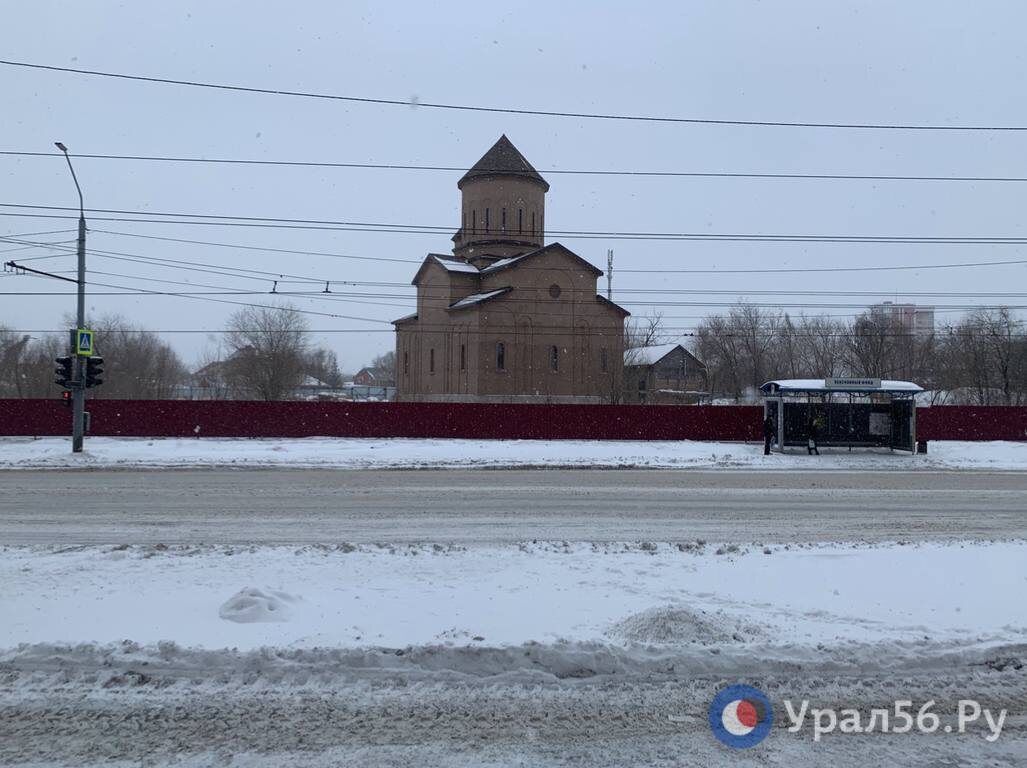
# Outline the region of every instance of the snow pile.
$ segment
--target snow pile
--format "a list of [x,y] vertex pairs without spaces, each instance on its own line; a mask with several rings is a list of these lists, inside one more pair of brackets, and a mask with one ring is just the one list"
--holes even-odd
[[291,620],[293,614],[292,607],[299,599],[287,593],[273,590],[261,590],[250,586],[241,590],[222,605],[219,610],[219,618],[239,623],[284,622]]
[[757,639],[762,633],[757,627],[727,616],[722,612],[713,612],[700,609],[696,611],[681,605],[668,605],[654,607],[628,617],[616,623],[607,633],[611,638],[625,642],[652,645],[676,646],[687,644],[711,645],[747,642]]

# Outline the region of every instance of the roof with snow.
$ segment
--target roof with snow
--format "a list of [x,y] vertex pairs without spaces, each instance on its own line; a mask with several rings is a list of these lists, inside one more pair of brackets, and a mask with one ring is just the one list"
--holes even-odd
[[472,274],[479,274],[478,268],[462,259],[456,257],[437,254],[428,254],[428,258],[433,260],[449,272],[465,273]]
[[549,185],[512,143],[504,134],[459,181],[457,186],[462,189],[463,184],[470,179],[485,177],[506,176],[514,176],[526,178],[539,183],[548,191]]
[[870,392],[911,394],[921,392],[923,388],[912,382],[896,380],[885,380],[869,378],[844,378],[836,377],[824,379],[793,379],[771,380],[761,385],[760,390],[766,394],[778,392],[803,393],[848,392],[857,393]]
[[522,263],[541,254],[562,251],[580,264],[583,268],[598,276],[603,276],[603,271],[558,242],[554,242],[526,253],[511,257],[500,259],[481,270],[480,274],[487,275]]
[[513,289],[510,287],[505,287],[496,290],[475,294],[465,297],[450,305],[447,309],[454,310],[458,310],[472,307],[507,293]]
[[624,364],[628,366],[641,366],[654,365],[676,349],[681,348],[680,344],[673,343],[669,344],[633,348],[624,350]]

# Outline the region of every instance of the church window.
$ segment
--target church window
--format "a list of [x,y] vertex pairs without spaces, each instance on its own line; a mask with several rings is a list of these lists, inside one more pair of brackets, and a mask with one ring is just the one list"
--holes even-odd
[[555,372],[559,370],[559,351],[558,346],[554,345],[550,347],[550,366],[551,370]]
[[496,369],[502,371],[506,369],[505,364],[505,344],[502,342],[497,342],[496,347]]
[[435,369],[435,351],[433,347],[429,351],[429,373],[434,373]]
[[600,361],[601,371],[604,373],[608,371],[608,355],[606,347],[600,349]]
[[409,372],[409,352],[404,351],[403,356],[403,372],[408,375]]
[[502,231],[506,232],[506,209],[502,207],[501,212],[501,223]]
[[518,209],[518,232],[523,232],[523,209]]
[[476,233],[476,210],[472,210],[472,216],[471,231],[472,235]]
[[532,212],[531,219],[531,234],[536,234],[536,221],[535,212]]
[[562,292],[560,286],[555,283],[550,285],[548,291],[550,296],[555,299],[560,297]]
[[490,226],[490,209],[486,207],[485,212],[485,233],[489,232]]
[[461,343],[460,348],[460,371],[466,370],[466,345]]

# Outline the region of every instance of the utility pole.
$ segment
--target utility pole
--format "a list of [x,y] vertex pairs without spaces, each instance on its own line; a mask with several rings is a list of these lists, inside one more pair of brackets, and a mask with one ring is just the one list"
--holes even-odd
[[83,196],[66,147],[62,142],[55,142],[55,146],[64,154],[80,199],[80,214],[78,226],[77,253],[77,327],[71,334],[71,351],[75,358],[74,373],[72,427],[72,449],[74,453],[82,452],[83,447],[85,420],[85,358],[77,353],[77,330],[85,327],[85,261],[86,227]]
[[607,275],[607,296],[608,300],[612,301],[612,288],[613,266],[613,255],[614,253],[612,249],[608,249],[608,262]]

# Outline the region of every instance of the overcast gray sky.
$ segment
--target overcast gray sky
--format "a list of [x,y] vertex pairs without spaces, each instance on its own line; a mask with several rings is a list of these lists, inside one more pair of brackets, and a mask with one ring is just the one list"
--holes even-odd
[[[535,109],[751,120],[1027,126],[1025,40],[1027,8],[1020,2],[615,2],[425,3],[299,2],[54,3],[6,3],[0,35],[3,59],[150,76],[366,97]],[[1027,132],[886,131],[669,124],[472,113],[224,92],[0,66],[0,151],[50,151],[59,139],[77,153],[469,166],[504,132],[544,175],[548,169],[1004,176],[1027,176]],[[605,177],[549,174],[547,226],[556,230],[1024,237],[1025,183]],[[458,172],[174,164],[75,159],[88,208],[458,226]],[[413,261],[450,248],[449,235],[338,232],[90,221],[89,248],[344,280],[410,281],[416,264],[270,253],[140,239],[98,230]],[[622,241],[558,237],[560,241],[602,268],[611,247],[619,269],[810,267],[949,263],[1027,258],[1023,246],[708,243]],[[735,297],[628,294],[629,289],[680,288],[746,292],[758,289],[861,290],[879,292],[873,300],[906,300],[913,291],[1022,291],[1026,265],[966,269],[773,276],[616,274],[614,296],[637,315],[653,309],[633,301],[724,301]],[[91,297],[90,313],[121,312],[138,328],[221,329],[234,307],[181,297]],[[62,158],[0,156],[3,204],[76,206],[75,190]],[[310,316],[311,328],[370,331],[317,335],[351,372],[394,344],[386,324]],[[0,295],[0,323],[19,328],[59,328],[74,299]],[[406,298],[294,301],[311,310],[389,320],[409,312],[413,288],[353,289],[398,294]],[[150,266],[89,255],[91,270],[266,290],[271,283]],[[72,228],[75,221],[0,216],[0,236]],[[667,325],[684,330],[718,307],[662,307]],[[2,277],[0,292],[71,289],[40,277]],[[194,360],[210,339],[200,334],[168,336],[187,360]],[[94,275],[91,280],[173,291],[177,287]],[[70,269],[75,257],[68,255],[35,263],[38,267]],[[920,298],[920,303],[995,303],[995,299]],[[810,297],[782,300],[850,304],[864,299]],[[26,250],[0,254],[3,260],[47,253]],[[30,238],[62,241],[71,233]]]

